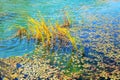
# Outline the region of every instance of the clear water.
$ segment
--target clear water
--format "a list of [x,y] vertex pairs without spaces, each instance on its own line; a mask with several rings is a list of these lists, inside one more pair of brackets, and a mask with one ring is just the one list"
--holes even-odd
[[[14,34],[15,34],[16,30],[15,29],[16,25],[20,25],[26,27],[27,25],[27,16],[30,16],[34,18],[38,19],[38,12],[39,12],[44,16],[46,20],[51,18],[53,23],[57,20],[61,21],[62,23],[62,16],[63,16],[65,11],[69,13],[70,17],[73,18],[77,25],[83,25],[80,23],[84,20],[85,23],[84,26],[89,25],[93,26],[93,24],[101,25],[106,23],[109,24],[109,19],[110,21],[112,16],[112,19],[119,18],[118,16],[120,16],[120,0],[81,0],[42,0],[35,0],[37,1],[31,0],[0,0],[0,57],[5,57],[21,55],[28,53],[33,50],[34,50],[34,45],[32,40],[29,42],[32,44],[28,44],[28,41],[27,43],[25,38],[21,41],[18,39],[13,39],[7,40],[8,38]],[[85,34],[85,35],[80,36],[80,38],[85,38],[89,36],[89,34]],[[97,21],[91,16],[96,16],[100,19]],[[103,16],[108,18],[108,20],[107,21],[103,19],[100,18]],[[118,29],[120,29],[120,25],[115,27]],[[84,29],[83,32],[85,32]],[[78,33],[79,35],[79,32]]]

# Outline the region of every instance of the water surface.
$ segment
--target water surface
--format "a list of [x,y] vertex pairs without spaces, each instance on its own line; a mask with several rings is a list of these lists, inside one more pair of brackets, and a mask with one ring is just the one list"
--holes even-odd
[[[103,34],[105,39],[108,39],[105,34],[107,33],[109,35],[111,34],[113,43],[116,44],[118,44],[120,43],[119,33],[120,27],[120,1],[118,0],[74,0],[75,1],[69,0],[35,0],[37,1],[31,0],[16,0],[0,0],[0,57],[5,57],[21,55],[31,52],[33,49],[34,51],[34,41],[31,40],[29,44],[28,45],[28,41],[26,39],[20,40],[16,38],[14,39],[8,39],[8,38],[16,33],[16,28],[15,30],[16,25],[20,25],[26,27],[27,27],[27,17],[30,16],[36,19],[40,19],[37,17],[39,16],[39,12],[43,15],[46,20],[51,19],[53,23],[57,20],[61,22],[62,24],[62,19],[64,15],[64,12],[68,12],[70,16],[73,20],[74,21],[73,26],[77,26],[78,29],[82,28],[81,27],[81,26],[86,28],[83,29],[83,30],[79,30],[75,32],[75,36],[73,32],[72,34],[76,37],[80,37],[79,38],[78,40],[82,40],[84,45],[86,46],[86,43],[96,42],[93,40],[102,36],[100,35],[94,35],[97,34]],[[97,26],[103,26],[102,28],[96,29]],[[118,48],[120,47],[120,46],[118,45],[117,49]],[[90,27],[90,28],[85,29],[87,28],[86,27]],[[110,30],[105,30],[106,28]],[[87,50],[86,53],[89,53]]]

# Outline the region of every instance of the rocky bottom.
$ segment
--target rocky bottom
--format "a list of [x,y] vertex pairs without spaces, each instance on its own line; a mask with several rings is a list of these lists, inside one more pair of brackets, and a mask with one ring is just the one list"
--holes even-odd
[[63,75],[59,70],[59,69],[56,68],[49,65],[49,60],[45,60],[41,58],[33,58],[17,57],[13,57],[5,59],[0,59],[0,77],[6,80],[39,80],[48,79],[46,80],[50,79],[55,80],[60,79],[64,76]]
[[120,56],[118,55],[117,57],[113,58],[104,57],[104,58],[103,62],[99,61],[98,61],[95,59],[88,58],[86,57],[82,58],[83,63],[84,61],[83,67],[84,68],[79,71],[81,73],[77,74],[78,73],[71,74],[71,76],[66,75],[63,70],[60,70],[60,68],[56,66],[51,66],[50,64],[50,60],[45,59],[38,56],[34,56],[34,55],[31,57],[24,56],[20,57],[16,57],[2,58],[0,60],[0,80],[87,80],[91,79],[98,80],[119,80],[120,78],[120,73],[119,58],[116,58]]

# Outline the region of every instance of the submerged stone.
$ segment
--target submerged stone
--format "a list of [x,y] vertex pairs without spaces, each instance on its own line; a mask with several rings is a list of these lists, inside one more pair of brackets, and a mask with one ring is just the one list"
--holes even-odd
[[13,79],[16,80],[18,80],[18,78]]
[[23,78],[27,78],[28,75],[26,74],[25,73]]
[[16,67],[17,69],[21,67],[22,65],[18,63],[17,62]]

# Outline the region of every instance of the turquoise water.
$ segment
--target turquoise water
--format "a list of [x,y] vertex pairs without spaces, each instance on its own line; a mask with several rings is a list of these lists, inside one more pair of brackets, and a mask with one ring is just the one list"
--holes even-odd
[[[16,25],[20,25],[26,27],[27,27],[27,16],[30,16],[34,18],[39,19],[38,16],[39,16],[39,12],[43,15],[46,20],[51,19],[53,23],[57,20],[61,22],[62,22],[62,17],[64,16],[64,12],[68,12],[70,16],[74,21],[73,26],[76,25],[78,25],[78,29],[81,26],[89,26],[93,27],[97,25],[112,24],[113,26],[111,29],[112,30],[114,26],[114,29],[116,30],[120,30],[120,24],[118,21],[116,24],[115,19],[120,20],[120,1],[118,0],[77,0],[71,1],[73,0],[35,0],[37,1],[31,0],[0,0],[0,57],[5,57],[21,55],[31,52],[35,48],[34,45],[34,41],[32,40],[30,40],[30,44],[27,43],[29,42],[25,40],[27,39],[20,40],[16,38],[14,39],[9,39],[8,41],[8,38],[16,33]],[[92,31],[94,32],[95,31],[97,32],[97,30],[89,30],[83,30],[80,32],[78,31],[77,33],[80,38],[86,38],[92,34],[88,34]],[[115,35],[119,36],[119,33],[115,33]],[[119,37],[117,40],[118,44],[119,42]],[[84,34],[82,35],[79,34]],[[118,26],[115,26],[116,25]],[[84,43],[84,40],[83,41]]]

